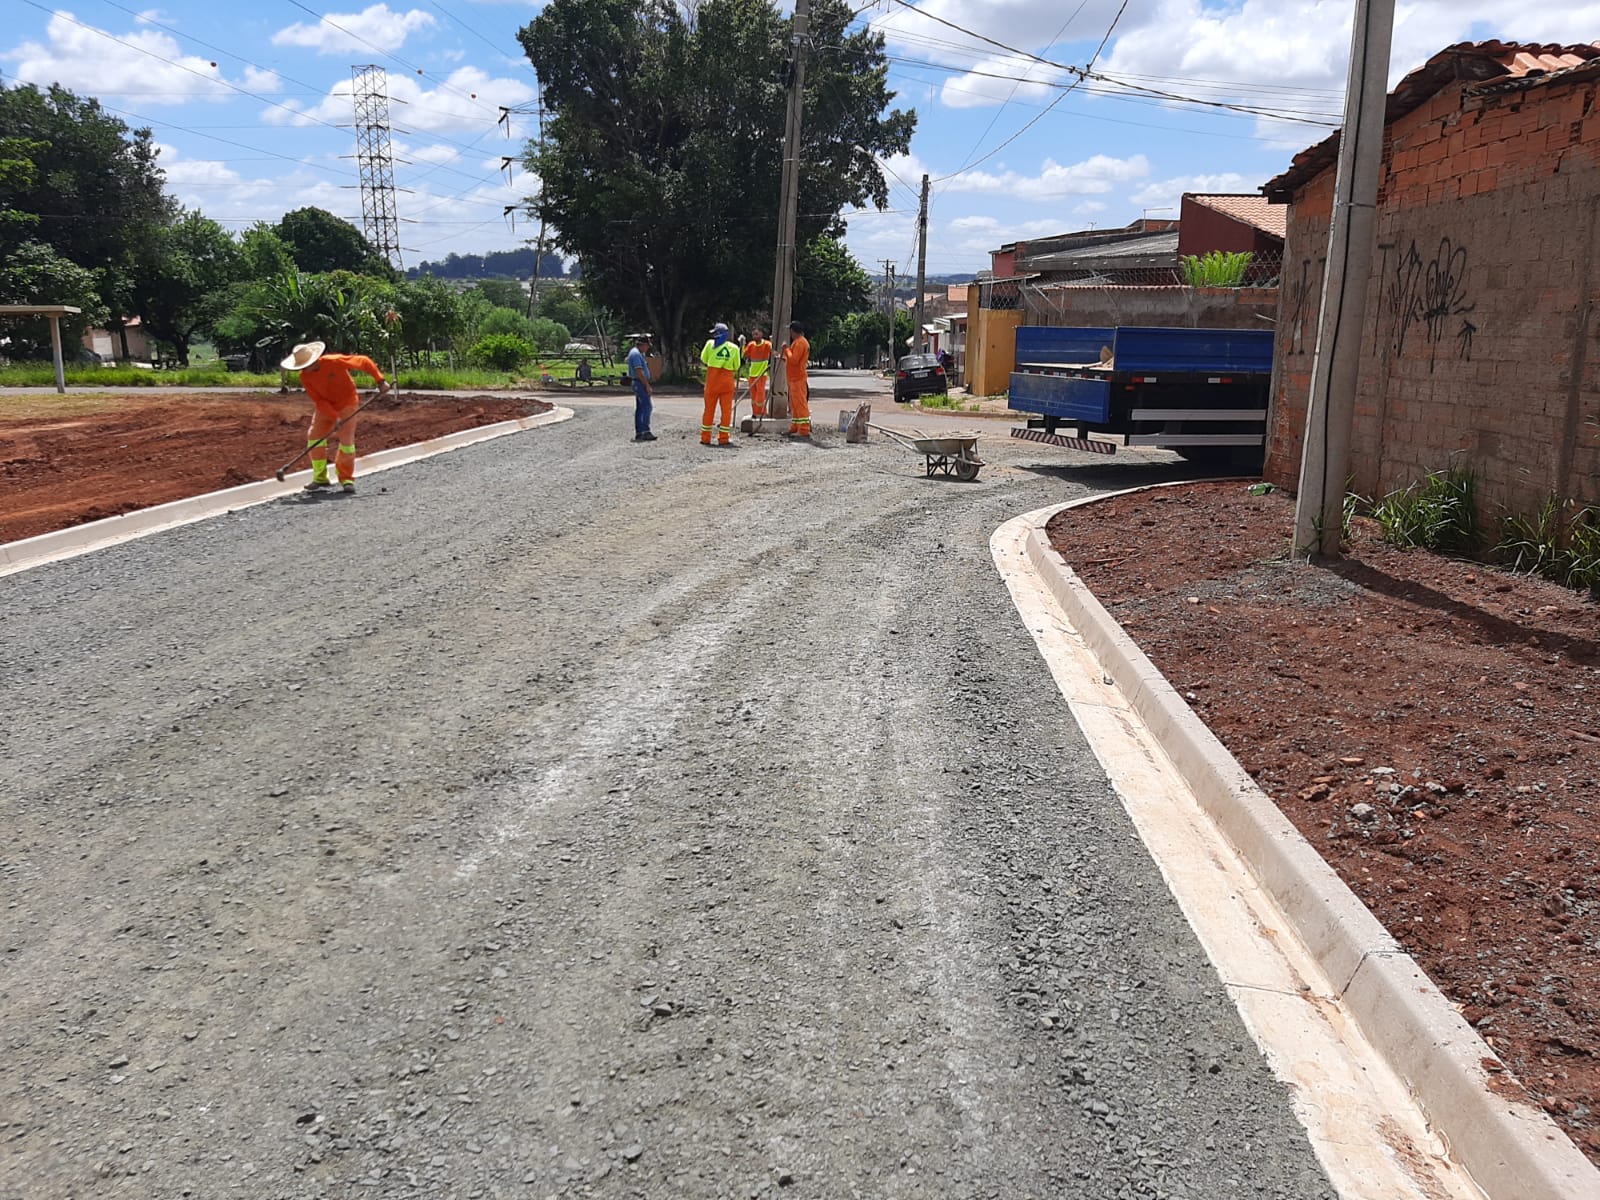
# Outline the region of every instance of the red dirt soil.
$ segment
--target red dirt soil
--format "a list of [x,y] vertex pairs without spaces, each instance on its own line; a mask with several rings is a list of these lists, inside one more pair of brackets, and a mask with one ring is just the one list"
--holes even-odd
[[[266,479],[304,447],[312,406],[302,392],[286,394],[172,394],[125,396],[18,397],[0,400],[0,542],[10,541],[215,490]],[[395,400],[376,402],[357,417],[359,456],[470,428],[548,411],[548,402],[521,396],[450,397],[407,393]]]
[[1385,547],[1370,522],[1360,520],[1344,562],[1309,566],[1287,563],[1293,504],[1279,494],[1252,498],[1238,482],[1153,489],[1062,512],[1049,523],[1052,543],[1264,789],[1404,946],[1588,1156],[1600,1164],[1600,700],[1600,605],[1555,584],[1433,554]]

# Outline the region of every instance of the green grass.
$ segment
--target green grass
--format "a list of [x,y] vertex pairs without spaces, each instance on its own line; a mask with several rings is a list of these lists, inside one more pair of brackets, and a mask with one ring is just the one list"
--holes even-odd
[[454,371],[438,368],[400,368],[397,379],[397,387],[402,391],[410,390],[419,391],[508,388],[516,385],[518,373],[490,370],[460,369]]
[[958,399],[953,399],[948,393],[924,395],[917,400],[917,406],[927,409],[961,409],[962,401]]
[[1379,525],[1384,542],[1401,547],[1418,547],[1445,554],[1470,555],[1482,544],[1475,509],[1476,474],[1468,468],[1452,465],[1443,471],[1431,472],[1420,482],[1388,494],[1373,507],[1372,517]]
[[[122,387],[133,386],[157,388],[180,387],[210,388],[243,386],[252,387],[278,387],[281,381],[278,373],[260,374],[227,371],[219,367],[178,370],[149,370],[132,367],[68,366],[64,372],[67,385],[75,387]],[[48,364],[19,364],[0,367],[0,387],[46,387],[55,385],[54,368]]]

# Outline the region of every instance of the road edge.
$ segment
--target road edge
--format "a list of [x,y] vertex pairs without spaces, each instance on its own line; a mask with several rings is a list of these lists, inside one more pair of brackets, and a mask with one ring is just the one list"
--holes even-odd
[[1078,499],[1027,514],[1026,559],[1130,708],[1140,718],[1217,828],[1293,926],[1293,931],[1325,971],[1360,1030],[1406,1086],[1436,1132],[1487,1195],[1512,1200],[1585,1200],[1600,1195],[1600,1173],[1542,1110],[1494,1092],[1485,1062],[1499,1063],[1495,1053],[1251,777],[1049,543],[1046,523],[1063,510],[1146,489],[1132,488]]
[[[283,481],[271,479],[193,496],[0,545],[0,577],[83,554],[290,495],[301,490],[311,474],[309,469],[288,475]],[[548,412],[458,431],[420,442],[375,452],[357,459],[365,476],[496,438],[572,419],[576,414],[572,408],[557,405]]]

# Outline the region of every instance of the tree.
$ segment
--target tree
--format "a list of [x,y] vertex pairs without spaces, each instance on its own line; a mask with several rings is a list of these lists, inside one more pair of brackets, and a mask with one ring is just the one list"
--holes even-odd
[[536,350],[542,353],[559,353],[573,338],[567,327],[557,322],[542,317],[531,322],[531,341]]
[[[659,336],[673,372],[686,373],[692,348],[709,321],[766,305],[773,264],[785,94],[781,72],[791,27],[771,0],[703,0],[690,15],[671,0],[552,0],[518,36],[541,80],[547,117],[543,145],[531,145],[524,160],[543,184],[530,209],[556,226],[558,245],[580,257],[588,295]],[[844,207],[887,203],[887,187],[876,158],[908,149],[915,114],[886,110],[891,98],[881,36],[869,30],[846,31],[853,13],[843,0],[818,0],[812,11],[814,54],[808,64],[798,241],[840,231],[837,215]]]
[[[0,304],[36,305],[59,304],[82,308],[81,315],[60,318],[64,353],[69,360],[75,357],[74,347],[88,327],[106,320],[106,310],[100,299],[96,274],[72,262],[47,245],[29,240],[7,253],[0,265]],[[21,360],[45,359],[52,357],[52,342],[48,318],[4,318],[0,326],[0,336],[10,340],[4,351],[6,357]]]
[[414,278],[431,274],[444,279],[471,280],[491,278],[528,279],[532,277],[536,260],[540,261],[539,275],[543,279],[556,279],[563,275],[564,263],[559,255],[546,251],[541,259],[532,248],[505,251],[495,251],[480,255],[462,255],[451,253],[438,262],[426,261],[407,271],[408,277]]
[[809,329],[822,330],[833,320],[866,307],[871,291],[870,278],[840,240],[824,234],[801,246],[797,259],[794,305],[794,319],[804,322]]
[[485,279],[478,282],[473,289],[498,308],[514,309],[522,313],[526,304],[526,296],[519,282],[513,280],[493,279]]
[[273,231],[288,248],[299,270],[316,273],[342,270],[360,274],[368,274],[389,278],[394,272],[354,225],[320,208],[306,207],[285,214]]
[[239,245],[246,278],[254,280],[277,279],[298,269],[291,249],[272,226],[259,222],[240,234]]
[[576,334],[592,330],[594,323],[594,310],[579,288],[571,286],[556,286],[542,292],[536,316],[560,323]]
[[415,358],[423,352],[450,347],[463,329],[465,321],[464,307],[460,293],[442,280],[426,276],[418,279],[403,281],[396,285],[395,306],[400,315],[399,334],[403,347]]
[[218,300],[226,287],[242,277],[246,264],[239,247],[220,225],[197,212],[185,212],[174,222],[158,229],[149,260],[138,264],[133,274],[132,299],[148,331],[165,346],[170,348],[183,365],[188,365],[189,346],[198,332],[204,331],[224,315]]
[[[163,191],[164,182],[149,128],[131,131],[124,122],[106,113],[97,100],[83,98],[55,85],[43,92],[33,85],[0,87],[0,128],[6,131],[5,169],[0,170],[0,211],[15,211],[34,217],[24,235],[51,248],[60,256],[84,268],[97,271],[124,271],[148,248],[157,227],[169,221],[177,208]],[[0,244],[0,253],[13,248]]]

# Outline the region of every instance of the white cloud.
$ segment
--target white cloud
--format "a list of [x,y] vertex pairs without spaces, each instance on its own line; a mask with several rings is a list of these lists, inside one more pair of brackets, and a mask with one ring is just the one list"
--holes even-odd
[[945,82],[939,93],[941,101],[948,107],[960,109],[1004,104],[1012,100],[1027,104],[1047,103],[1060,89],[1049,85],[1064,82],[1069,74],[1019,56],[986,57],[966,73],[954,76]]
[[461,151],[452,147],[441,144],[434,144],[403,152],[397,145],[396,151],[398,155],[421,163],[440,164],[452,162],[461,157]]
[[224,162],[216,160],[184,160],[176,148],[162,143],[156,143],[155,147],[158,152],[158,164],[164,173],[168,186],[182,197],[185,190],[198,186],[209,188],[238,184],[241,180],[241,176]]
[[384,2],[370,6],[357,13],[332,13],[323,15],[316,24],[297,23],[279,31],[271,39],[274,44],[309,48],[320,54],[345,54],[376,49],[390,53],[402,47],[411,34],[433,27],[438,23],[431,13],[418,9],[401,12],[391,11]]
[[1129,199],[1132,205],[1140,209],[1170,208],[1170,212],[1163,215],[1177,218],[1181,197],[1186,192],[1213,193],[1255,193],[1264,180],[1248,178],[1235,172],[1223,173],[1190,175],[1152,182],[1132,193]]
[[[388,93],[392,103],[391,116],[396,125],[422,132],[479,131],[499,117],[498,106],[523,105],[534,98],[534,89],[519,79],[491,77],[475,66],[457,68],[430,90],[418,81],[418,76],[397,72],[388,74]],[[352,82],[341,78],[318,104],[303,108],[292,101],[284,102],[290,111],[280,108],[266,110],[262,116],[268,123],[306,125],[320,121],[336,123],[349,121],[352,110]]]
[[[1110,75],[1189,96],[1340,119],[1353,5],[1345,0],[1155,0],[1128,8],[1095,68]],[[922,0],[916,13],[897,7],[873,20],[896,54],[966,69],[945,82],[939,97],[947,107],[969,108],[1015,100],[1038,105],[1055,93],[1038,80],[1059,82],[1067,76],[1035,62],[1012,96],[1014,82],[1030,62],[932,21],[935,15],[1003,43],[1068,65],[1085,64],[1121,0],[1091,0],[1059,39],[1054,37],[1063,11],[1059,0]],[[1522,0],[1413,0],[1398,6],[1391,59],[1390,85],[1434,54],[1457,41],[1491,38],[1529,42],[1590,42],[1600,35],[1600,1],[1582,0],[1534,5]],[[1256,132],[1268,141],[1302,145],[1319,135],[1313,126],[1263,119]],[[1009,76],[1000,80],[973,71]]]
[[[0,60],[13,63],[10,73],[14,82],[56,83],[78,92],[100,96],[138,96],[141,105],[180,104],[197,99],[225,99],[235,94],[227,85],[225,73],[211,60],[183,53],[177,41],[165,32],[144,28],[118,34],[77,21],[71,13],[55,12],[46,24],[45,43],[30,41],[0,55]],[[239,80],[229,82],[254,91],[277,84],[277,75],[252,68]]]
[[985,193],[1022,201],[1041,202],[1068,196],[1103,194],[1115,190],[1118,185],[1131,183],[1148,177],[1150,166],[1144,154],[1136,154],[1124,159],[1098,154],[1077,163],[1063,164],[1046,157],[1036,174],[1026,175],[1011,169],[966,171],[937,185],[941,193]]

